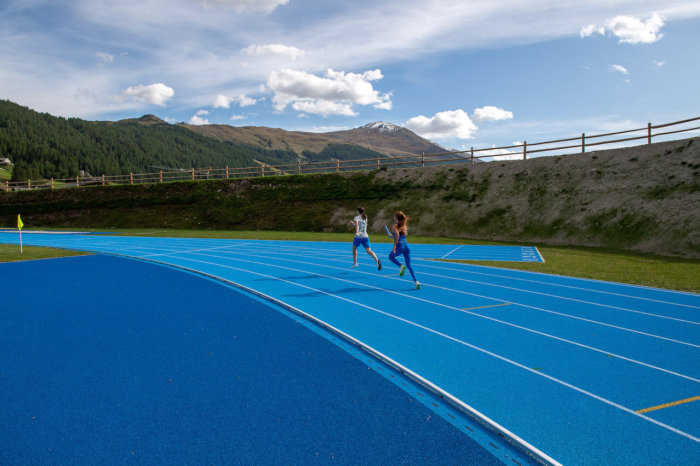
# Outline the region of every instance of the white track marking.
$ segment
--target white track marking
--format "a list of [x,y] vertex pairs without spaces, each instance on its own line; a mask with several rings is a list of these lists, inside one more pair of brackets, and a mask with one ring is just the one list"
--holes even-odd
[[[226,268],[260,276],[294,285],[341,300],[389,317],[426,331],[495,358],[531,373],[542,377],[616,408],[694,441],[700,443],[700,439],[692,435],[637,412],[633,410],[581,388],[537,370],[532,369],[524,365],[510,359],[435,330],[403,318],[358,302],[315,288],[262,273],[216,263],[192,259],[169,256],[178,259]],[[337,278],[327,277],[333,279]]]
[[[685,379],[700,383],[700,379],[620,355],[584,344],[508,322],[497,319],[492,317],[469,311],[453,306],[402,293],[392,290],[354,281],[326,275],[316,272],[273,264],[241,259],[236,259],[240,261],[266,267],[273,267],[300,273],[310,274],[329,279],[343,282],[397,295],[429,304],[445,308],[462,313],[471,315],[515,328],[532,333],[603,354],[612,356],[631,363],[639,365]],[[217,259],[227,259],[220,256],[215,256],[204,254],[195,254],[199,256],[211,257]],[[308,265],[318,266],[318,264],[313,264],[282,259],[289,262],[300,263]],[[205,262],[206,263],[223,267],[227,267],[226,265],[217,263]],[[332,266],[321,266],[338,270],[347,270]],[[404,280],[387,276],[382,276],[394,280]],[[369,275],[368,272],[357,272]],[[186,260],[195,260],[193,259],[182,258]],[[662,339],[663,337],[654,336]]]
[[458,247],[452,250],[443,256],[442,255],[442,259],[446,258],[454,252],[461,248],[464,245],[459,245]]
[[645,315],[658,318],[672,320],[695,325],[700,325],[700,322],[690,321],[678,318],[656,314],[605,304],[548,293],[540,292],[524,289],[474,280],[470,280],[456,277],[450,277],[442,275],[423,272],[422,275],[430,275],[439,278],[444,278],[452,280],[460,281],[482,285],[525,293],[560,299],[576,302],[628,312]]
[[[659,318],[697,325],[697,322],[689,321],[682,319],[639,311],[598,303],[544,293],[536,292],[482,282],[480,282],[436,274],[421,272],[421,275],[428,275],[444,279],[482,284],[498,288],[503,288],[525,293],[529,293],[567,300],[634,313]],[[636,330],[590,319],[550,310],[530,305],[515,302],[516,304],[536,310],[592,323],[632,332],[639,333],[675,342],[692,346],[700,347],[694,344],[646,333]],[[506,300],[499,299],[455,289],[431,285],[431,286],[459,293],[507,302]],[[280,253],[275,255],[275,259],[283,255],[291,255],[297,257],[293,254]],[[292,262],[300,262],[297,259]],[[514,302],[510,299],[508,302]]]
[[[147,254],[139,257],[145,258],[149,258],[167,255],[173,253],[194,253],[208,251],[213,251],[225,249],[231,249],[232,247],[241,246],[245,245],[247,243],[239,243],[234,245],[227,245],[223,246],[206,248],[194,249],[170,250],[164,253],[154,254]],[[160,249],[158,248],[151,248],[154,249]]]
[[[562,284],[551,282],[523,278],[506,275],[501,275],[494,273],[487,273],[475,271],[468,268],[464,270],[436,266],[432,265],[422,264],[423,267],[454,271],[464,273],[500,278],[509,280],[540,284],[548,286],[573,289],[596,293],[622,297],[630,299],[645,301],[682,307],[686,307],[694,309],[700,309],[700,306],[696,306],[688,304],[678,303],[643,297],[618,293],[590,288]],[[435,261],[430,259],[425,259],[418,258],[418,260],[430,263],[435,263]],[[560,276],[553,275],[564,279],[577,279],[576,277]],[[577,278],[580,280],[593,281],[595,280]],[[534,274],[540,274],[537,272],[525,271]],[[662,290],[666,293],[674,290]],[[468,266],[471,264],[464,264],[463,265]],[[508,269],[516,271],[515,269]],[[692,323],[699,324],[697,322]]]

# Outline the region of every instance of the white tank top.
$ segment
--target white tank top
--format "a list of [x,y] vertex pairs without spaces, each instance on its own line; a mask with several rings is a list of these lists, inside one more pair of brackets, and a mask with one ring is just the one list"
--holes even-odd
[[354,220],[358,225],[357,231],[355,236],[358,237],[365,238],[363,237],[368,237],[367,230],[367,220],[365,219],[360,215],[359,215],[354,218]]

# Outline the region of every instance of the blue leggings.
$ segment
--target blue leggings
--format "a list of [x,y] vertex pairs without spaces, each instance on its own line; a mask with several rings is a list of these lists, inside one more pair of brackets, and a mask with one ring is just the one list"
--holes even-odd
[[403,254],[405,260],[405,264],[411,275],[414,281],[417,281],[415,275],[414,271],[411,265],[410,253],[410,249],[407,243],[403,242],[398,242],[396,245],[396,251],[389,254],[390,261],[399,266],[403,265],[397,260],[396,261],[396,256]]

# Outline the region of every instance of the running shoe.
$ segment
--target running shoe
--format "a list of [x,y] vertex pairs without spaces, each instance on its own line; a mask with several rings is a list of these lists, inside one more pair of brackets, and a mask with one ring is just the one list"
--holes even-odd
[[356,268],[358,267],[358,263],[352,263],[354,264],[350,267],[352,268]]
[[418,290],[421,288],[421,284],[417,281],[415,283],[415,289]]
[[399,276],[402,277],[404,276],[406,270],[406,266],[404,265],[402,265],[400,269]]
[[380,270],[381,272],[382,268],[381,260],[378,260],[377,263],[377,268],[379,272]]

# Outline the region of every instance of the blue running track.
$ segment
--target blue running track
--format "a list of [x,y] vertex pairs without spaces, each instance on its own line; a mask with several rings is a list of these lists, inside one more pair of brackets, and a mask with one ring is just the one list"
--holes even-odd
[[501,464],[496,457],[404,391],[367,367],[371,367],[300,323],[282,314],[276,306],[211,280],[158,265],[106,255],[0,264],[5,290],[0,313],[0,464],[328,464],[458,463]]
[[[369,256],[360,254],[360,268],[350,269],[350,244],[228,240],[114,237],[98,235],[27,234],[24,243],[121,255],[176,267],[221,280],[272,301],[364,347],[367,352],[406,373],[444,399],[549,462],[568,464],[698,464],[700,450],[700,295],[564,277],[424,260],[431,258],[465,258],[473,247],[411,245],[422,290],[415,290],[410,279],[398,277],[397,270],[386,261],[384,270],[378,272]],[[18,234],[0,233],[0,242],[15,243]],[[373,248],[383,259],[389,247],[377,243]],[[541,260],[538,254],[520,252],[521,260]]]

